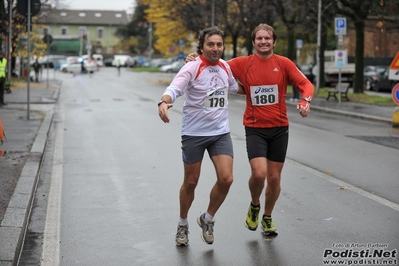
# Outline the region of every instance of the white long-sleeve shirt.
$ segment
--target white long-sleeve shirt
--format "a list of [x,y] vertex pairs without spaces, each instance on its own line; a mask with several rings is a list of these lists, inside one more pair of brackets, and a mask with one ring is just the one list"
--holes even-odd
[[179,97],[185,95],[185,100],[183,108],[182,125],[181,135],[198,136],[211,136],[223,134],[230,132],[228,116],[228,92],[232,92],[236,93],[238,90],[238,85],[226,61],[220,59],[217,64],[213,64],[205,59],[203,56],[198,56],[195,61],[185,64],[176,75],[169,86],[166,89],[163,95],[169,95],[173,102]]

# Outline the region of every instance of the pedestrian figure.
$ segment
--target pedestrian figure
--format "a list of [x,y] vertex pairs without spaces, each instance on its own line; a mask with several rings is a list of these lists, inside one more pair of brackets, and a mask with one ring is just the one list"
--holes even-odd
[[36,59],[33,65],[35,76],[35,82],[39,82],[39,75],[41,68],[41,66],[37,59]]
[[7,105],[8,104],[4,102],[4,94],[6,78],[6,73],[7,61],[4,57],[4,52],[2,51],[0,51],[0,107],[3,106]]
[[120,74],[121,62],[119,58],[116,63],[117,70],[118,72],[118,76],[120,76]]

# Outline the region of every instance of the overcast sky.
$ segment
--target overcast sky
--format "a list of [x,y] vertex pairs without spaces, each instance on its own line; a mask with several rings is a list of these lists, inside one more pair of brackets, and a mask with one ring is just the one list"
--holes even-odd
[[[63,6],[69,9],[83,9],[90,10],[88,9],[103,10],[123,10],[131,12],[134,5],[135,4],[135,0],[58,0],[59,3]],[[53,4],[54,4],[58,1],[56,0],[52,0]]]

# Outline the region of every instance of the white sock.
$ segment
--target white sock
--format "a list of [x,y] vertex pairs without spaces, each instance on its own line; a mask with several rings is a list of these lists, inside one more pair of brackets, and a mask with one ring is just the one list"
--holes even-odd
[[207,211],[205,214],[204,220],[205,218],[205,221],[213,221],[213,218],[215,217],[211,216]]
[[188,225],[188,221],[187,218],[183,219],[184,218],[179,217],[179,219],[178,223],[181,225]]

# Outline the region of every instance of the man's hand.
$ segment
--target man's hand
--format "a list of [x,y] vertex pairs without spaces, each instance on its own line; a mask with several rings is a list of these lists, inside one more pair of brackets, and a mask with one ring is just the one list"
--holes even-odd
[[303,117],[307,117],[310,111],[310,104],[308,103],[307,102],[306,106],[305,106],[298,104],[297,106],[297,110],[298,110],[300,115]]
[[185,62],[187,63],[193,61],[195,61],[195,59],[198,55],[195,53],[191,53],[187,55]]
[[164,123],[169,123],[170,120],[168,114],[168,109],[174,106],[172,105],[174,104],[169,104],[165,102],[163,103],[161,103],[158,108],[159,116]]

